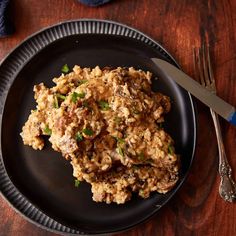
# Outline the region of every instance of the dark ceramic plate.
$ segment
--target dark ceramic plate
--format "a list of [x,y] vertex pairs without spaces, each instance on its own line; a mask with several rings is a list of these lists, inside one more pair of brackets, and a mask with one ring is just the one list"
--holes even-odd
[[145,220],[159,210],[176,192],[183,182],[190,167],[194,154],[196,139],[196,124],[194,106],[189,93],[177,86],[173,81],[161,79],[153,82],[153,90],[163,92],[172,98],[172,111],[167,115],[165,127],[175,140],[177,152],[181,155],[182,168],[179,181],[174,189],[165,195],[153,193],[150,198],[143,200],[134,194],[132,200],[123,205],[99,203],[92,202],[92,195],[88,184],[82,183],[79,188],[74,188],[74,180],[70,163],[62,158],[60,154],[52,150],[49,144],[41,151],[36,151],[29,147],[23,145],[20,135],[21,129],[30,112],[36,105],[33,98],[33,85],[43,82],[48,86],[52,85],[52,77],[60,75],[62,65],[66,63],[71,67],[78,63],[81,67],[108,66],[131,66],[153,72],[157,76],[155,67],[149,58],[156,57],[162,58],[177,66],[176,62],[159,44],[135,29],[113,22],[94,20],[79,20],[71,22],[66,22],[49,28],[37,33],[26,40],[10,53],[0,66],[0,110],[2,118],[1,133],[0,186],[3,195],[17,211],[41,227],[61,233],[101,234],[125,230]]

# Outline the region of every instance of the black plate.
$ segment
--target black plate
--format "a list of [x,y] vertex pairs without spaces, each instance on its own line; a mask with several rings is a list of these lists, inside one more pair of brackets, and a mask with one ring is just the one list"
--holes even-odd
[[48,142],[43,151],[36,151],[29,147],[23,145],[20,135],[21,129],[31,110],[35,108],[35,103],[33,97],[33,85],[43,82],[48,86],[52,85],[52,78],[60,75],[60,68],[66,63],[71,67],[78,63],[81,67],[108,66],[131,66],[156,73],[155,67],[151,62],[150,57],[158,57],[169,61],[177,66],[173,58],[156,42],[136,30],[114,22],[91,20],[81,20],[72,22],[66,22],[44,30],[30,37],[14,50],[4,61],[0,66],[1,104],[0,110],[2,115],[1,136],[2,153],[0,165],[0,187],[3,194],[14,208],[38,225],[57,232],[72,233],[100,234],[125,230],[143,221],[152,215],[171,198],[183,182],[190,167],[194,154],[196,138],[196,128],[195,113],[192,100],[189,94],[178,86],[173,81],[160,79],[153,82],[153,91],[160,91],[170,96],[172,101],[172,109],[166,118],[166,129],[172,136],[176,143],[176,150],[181,156],[182,167],[179,182],[173,190],[164,195],[153,193],[150,198],[144,200],[134,195],[130,201],[123,205],[99,203],[93,202],[89,184],[84,183],[78,188],[74,188],[74,180],[70,163],[63,159],[60,154],[52,150]]

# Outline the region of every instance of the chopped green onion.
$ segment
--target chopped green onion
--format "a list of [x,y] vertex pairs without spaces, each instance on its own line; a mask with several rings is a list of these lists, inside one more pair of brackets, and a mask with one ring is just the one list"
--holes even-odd
[[153,164],[154,160],[153,162],[153,159],[149,159],[145,161],[145,162],[149,164]]
[[173,154],[174,150],[173,152],[173,147],[174,146],[170,145],[168,147],[168,152],[169,154]]
[[138,159],[142,161],[142,159],[143,161],[145,157],[143,152],[142,152],[138,155]]
[[77,178],[75,181],[75,187],[79,187],[80,183],[80,182]]
[[78,93],[77,97],[78,96],[80,98],[84,98],[86,94],[84,92]]
[[115,117],[114,120],[116,124],[118,124],[123,120],[119,117]]
[[79,81],[79,85],[78,86],[82,85],[83,84],[88,82],[88,80],[84,79],[86,80],[81,80]]
[[125,140],[121,138],[119,138],[117,137],[116,139],[119,144],[124,144],[125,142]]
[[84,101],[82,104],[83,106],[89,109],[90,109],[89,105],[87,101]]
[[113,136],[112,136],[117,142],[117,146],[120,146],[118,147],[123,146],[124,143],[125,145],[125,140],[124,139]]
[[59,108],[59,104],[58,101],[57,96],[54,96],[54,105],[53,103],[54,108],[58,109]]
[[45,128],[44,127],[44,132],[45,134],[50,136],[52,133],[52,131],[48,126],[47,124]]
[[75,92],[73,92],[71,96],[72,102],[75,103],[77,102],[78,94]]
[[88,153],[87,156],[90,161],[93,157],[92,153]]
[[61,94],[57,94],[57,97],[61,99],[61,100],[65,100],[66,98],[67,97]]
[[64,73],[68,73],[69,72],[69,68],[67,64],[66,64],[62,66],[61,71]]
[[138,168],[139,170],[138,165],[134,165],[132,166],[134,170],[138,170]]
[[117,149],[116,149],[118,153],[122,156],[124,156],[124,153],[122,148],[121,147],[117,147]]
[[75,136],[75,139],[79,142],[83,140],[83,137],[81,133],[79,132],[77,132]]
[[133,109],[133,113],[136,114],[140,114],[140,111],[139,111],[135,109],[134,111]]
[[163,122],[161,123],[157,123],[157,130],[163,129]]
[[72,102],[75,103],[77,102],[79,96],[79,98],[84,98],[85,97],[85,93],[83,92],[81,93],[73,92],[71,96]]
[[93,130],[85,128],[85,130],[84,128],[82,132],[86,135],[91,136],[94,134]]
[[140,190],[139,193],[140,196],[144,198],[145,196],[144,191],[142,190]]
[[109,104],[108,102],[102,100],[98,102],[99,107],[103,110],[106,111],[104,110],[109,110],[110,109]]

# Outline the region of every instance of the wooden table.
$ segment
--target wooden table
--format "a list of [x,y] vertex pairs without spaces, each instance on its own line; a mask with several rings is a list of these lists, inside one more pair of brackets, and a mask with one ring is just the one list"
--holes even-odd
[[[110,3],[98,8],[87,7],[74,0],[46,0],[42,1],[34,0],[13,0],[12,5],[12,14],[17,33],[8,38],[0,39],[0,59],[2,59],[6,54],[26,37],[42,28],[65,20],[83,18],[94,18],[114,20],[139,29],[159,42],[173,55],[185,71],[193,76],[192,50],[194,46],[199,46],[207,34],[211,47],[211,52],[218,93],[225,100],[236,106],[236,0],[207,1],[203,0],[188,1],[176,0],[114,0]],[[224,202],[218,194],[219,178],[217,170],[218,160],[218,154],[215,133],[209,110],[199,102],[197,106],[198,110],[198,138],[196,156],[190,173],[184,185],[178,193],[169,203],[147,222],[119,235],[143,235],[147,236],[158,235],[212,235],[227,236],[236,235],[236,205]],[[25,220],[10,207],[3,198],[0,198],[0,235],[9,236],[19,236],[32,235],[36,236],[49,235],[56,235],[39,228]],[[236,178],[236,128],[221,120],[224,141],[227,155],[235,171],[234,175]]]

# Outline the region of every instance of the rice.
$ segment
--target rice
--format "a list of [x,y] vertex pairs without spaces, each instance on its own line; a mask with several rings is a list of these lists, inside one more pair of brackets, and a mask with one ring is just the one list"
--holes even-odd
[[75,65],[72,72],[53,79],[55,86],[51,88],[46,87],[43,83],[34,86],[35,98],[37,105],[36,110],[32,110],[22,130],[21,136],[25,145],[33,146],[32,148],[41,150],[45,144],[43,136],[48,135],[53,149],[61,153],[72,164],[74,177],[79,181],[85,181],[90,184],[94,201],[110,203],[114,202],[121,204],[131,199],[132,193],[136,192],[141,198],[148,198],[151,192],[165,193],[172,189],[178,180],[179,164],[179,159],[175,152],[173,139],[163,130],[164,115],[171,110],[170,98],[160,93],[151,92],[151,73],[131,68],[120,68],[112,69],[108,67],[101,69],[97,66],[93,69],[80,67]]

